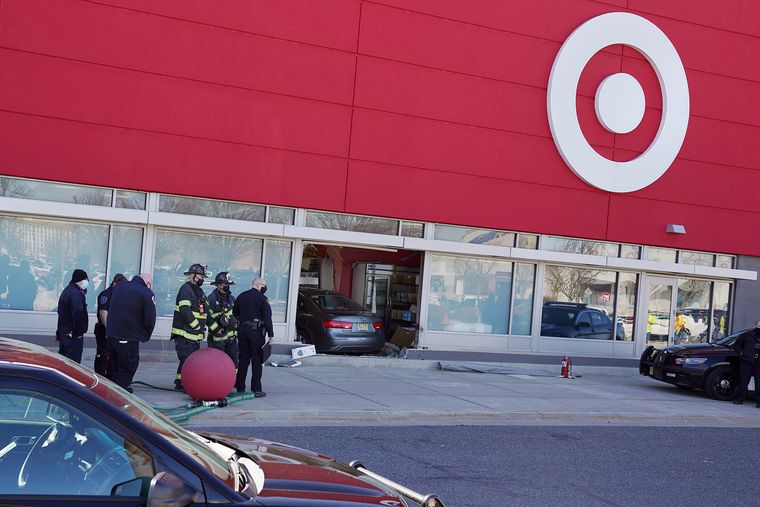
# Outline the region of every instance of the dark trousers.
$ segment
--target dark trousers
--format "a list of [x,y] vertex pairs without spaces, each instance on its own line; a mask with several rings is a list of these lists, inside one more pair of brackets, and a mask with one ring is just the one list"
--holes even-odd
[[175,348],[179,362],[175,378],[175,385],[181,385],[182,381],[182,377],[181,373],[184,363],[189,356],[200,348],[200,341],[190,340],[183,337],[173,336],[172,338],[175,344]]
[[262,391],[261,379],[263,370],[262,369],[263,356],[262,351],[263,337],[262,330],[258,329],[254,329],[247,332],[239,334],[238,338],[239,346],[239,363],[235,386],[238,391],[244,391],[245,388],[249,362],[252,370],[251,383],[251,390],[255,392]]
[[98,323],[95,325],[96,353],[93,369],[97,373],[105,377],[110,378],[108,377],[109,353],[110,347],[105,332],[105,327]]
[[81,363],[83,348],[83,336],[74,337],[66,336],[61,336],[59,344],[59,353],[64,356],[78,363]]
[[239,349],[238,342],[237,338],[229,338],[225,340],[217,341],[216,342],[213,338],[209,340],[208,345],[209,348],[213,348],[221,350],[227,354],[233,362],[237,370],[239,361]]
[[[756,361],[750,361],[740,360],[739,383],[737,387],[737,400],[743,400],[747,398],[747,390],[750,378],[754,375],[756,397],[758,392],[760,392],[760,364]],[[760,397],[755,400],[760,404]]]
[[139,342],[135,341],[126,341],[126,342],[110,339],[109,369],[110,377],[113,381],[121,387],[126,389],[132,384],[134,376],[139,366]]

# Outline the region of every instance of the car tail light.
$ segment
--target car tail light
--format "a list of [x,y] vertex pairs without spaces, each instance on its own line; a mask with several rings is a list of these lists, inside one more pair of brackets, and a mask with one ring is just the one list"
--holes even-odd
[[325,328],[347,329],[351,329],[353,324],[351,322],[332,320],[323,320],[323,324]]
[[379,321],[380,322],[373,322],[373,328],[376,330],[382,329],[383,325],[383,322]]

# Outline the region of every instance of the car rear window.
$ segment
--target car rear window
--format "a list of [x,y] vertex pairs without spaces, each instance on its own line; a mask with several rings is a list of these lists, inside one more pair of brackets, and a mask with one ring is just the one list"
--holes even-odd
[[353,301],[341,295],[335,294],[321,294],[319,295],[311,295],[310,298],[322,309],[328,311],[337,311],[341,310],[358,311],[363,311],[363,308]]
[[542,319],[542,323],[546,324],[567,325],[573,322],[577,312],[574,310],[566,308],[552,307],[545,307],[543,308]]

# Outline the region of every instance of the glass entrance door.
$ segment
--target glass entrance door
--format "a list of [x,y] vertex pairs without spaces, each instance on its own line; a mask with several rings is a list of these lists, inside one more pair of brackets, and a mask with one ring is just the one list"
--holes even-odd
[[677,289],[677,283],[675,279],[655,277],[647,277],[647,292],[648,296],[646,320],[646,345],[652,345],[657,348],[664,348],[673,344],[676,323],[675,314],[675,301]]

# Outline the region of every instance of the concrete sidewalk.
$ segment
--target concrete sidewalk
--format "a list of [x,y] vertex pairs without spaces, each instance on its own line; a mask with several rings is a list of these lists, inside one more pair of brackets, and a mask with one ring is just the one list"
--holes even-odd
[[[190,418],[186,425],[192,427],[355,425],[445,425],[468,424],[493,425],[604,425],[760,427],[760,411],[751,402],[741,406],[710,400],[700,391],[681,391],[672,386],[640,376],[634,368],[585,367],[579,379],[558,378],[559,366],[549,368],[544,365],[514,365],[514,374],[492,374],[439,371],[436,361],[394,361],[383,358],[315,356],[302,359],[302,366],[295,368],[264,367],[263,383],[267,398],[237,400],[227,407],[210,409]],[[168,389],[172,387],[177,361],[173,353],[167,351],[144,354],[135,380]],[[154,407],[175,407],[192,401],[187,395],[135,384],[135,393]],[[92,366],[92,355],[86,351],[83,364]]]

